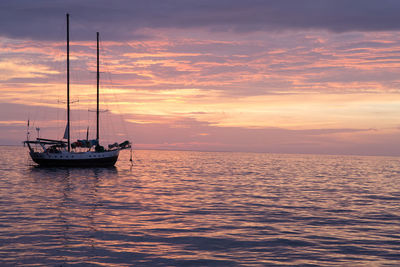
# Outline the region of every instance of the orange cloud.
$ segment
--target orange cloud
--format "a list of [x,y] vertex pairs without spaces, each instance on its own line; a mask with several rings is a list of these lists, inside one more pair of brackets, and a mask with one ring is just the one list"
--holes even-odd
[[[400,82],[398,77],[400,40],[395,33],[360,33],[330,34],[323,32],[281,33],[270,36],[255,34],[249,34],[242,38],[232,38],[228,33],[217,34],[198,32],[198,36],[184,36],[186,32],[170,30],[169,34],[153,32],[161,39],[125,43],[113,42],[102,42],[101,105],[104,109],[109,109],[115,114],[124,114],[129,118],[129,122],[146,127],[153,125],[170,125],[177,132],[194,126],[184,120],[194,120],[211,126],[224,128],[235,127],[257,130],[271,128],[278,128],[292,131],[312,129],[377,129],[388,134],[383,129],[395,129],[398,123],[400,100],[398,93]],[[0,42],[0,53],[4,59],[0,62],[1,102],[8,103],[64,108],[60,101],[65,99],[65,79],[64,48],[61,43],[17,41],[2,38]],[[73,105],[74,110],[94,109],[95,103],[95,56],[93,42],[73,42],[73,51],[71,95],[72,99],[80,101]],[[329,134],[329,138],[338,142],[349,142],[364,134],[347,133]],[[190,133],[199,138],[211,138],[215,136],[207,129],[199,129],[196,134]],[[366,131],[373,135],[374,131]]]

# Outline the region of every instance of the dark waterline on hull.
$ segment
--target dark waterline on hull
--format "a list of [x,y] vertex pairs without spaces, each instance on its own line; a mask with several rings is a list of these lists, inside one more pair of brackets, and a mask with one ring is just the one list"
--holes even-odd
[[72,160],[74,159],[67,160],[55,159],[48,159],[32,158],[33,161],[38,164],[42,167],[67,167],[82,168],[103,167],[105,168],[114,166],[117,160],[118,160],[118,156],[114,156],[116,157],[88,159],[81,160],[83,159]]

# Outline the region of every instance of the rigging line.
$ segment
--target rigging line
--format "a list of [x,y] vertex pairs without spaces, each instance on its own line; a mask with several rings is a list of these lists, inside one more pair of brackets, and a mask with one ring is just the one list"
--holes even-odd
[[[104,64],[107,71],[105,72],[108,74],[107,76],[110,82],[110,86],[113,97],[116,104],[117,105],[115,105],[118,111],[118,113],[125,136],[127,139],[131,139],[126,127],[126,122],[122,112],[121,111],[120,107],[119,102],[116,96],[115,89],[112,79],[109,69],[109,65],[106,61]],[[100,46],[103,47],[103,43],[101,39],[100,42]]]
[[[88,108],[87,115],[87,126],[90,130],[90,121],[89,116],[90,118],[90,112]],[[88,139],[90,139],[89,137]]]
[[[59,129],[59,109],[57,105],[56,118],[56,122],[57,120],[56,126],[57,124],[57,129]],[[59,134],[58,132],[57,139],[60,139],[58,138]]]
[[[107,116],[107,121],[110,123],[108,123],[111,128],[111,132],[113,136],[116,136],[116,132],[113,120],[109,118],[111,117],[109,116]],[[110,136],[109,137],[110,139]]]
[[78,117],[78,139],[82,139],[81,136],[81,113],[80,111],[79,100],[77,105]]
[[[60,94],[61,87],[64,89],[64,75],[66,75],[65,64],[65,43],[60,41],[65,39],[64,33],[66,32],[66,25],[63,19],[58,24],[56,38],[52,45],[51,52],[53,56],[52,60],[50,65],[57,74],[54,76],[55,80],[51,83],[55,88],[55,96],[57,99],[57,104],[55,105],[56,111],[56,124],[57,128],[53,134],[56,139],[61,139],[64,128],[60,125],[62,125],[60,119],[63,114],[63,110],[64,106],[60,107],[60,102],[61,92]],[[63,86],[59,86],[60,79],[61,81]],[[62,91],[64,94],[64,90]],[[62,129],[61,131],[58,129]]]
[[[49,107],[44,104],[49,104],[52,102],[48,101],[44,102],[48,94],[48,90],[53,91],[53,88],[50,87],[55,85],[53,81],[52,83],[49,76],[50,83],[48,81],[47,86],[40,86],[38,92],[34,97],[38,97],[39,98],[34,98],[34,102],[38,102],[34,105],[29,105],[28,111],[28,115],[31,122],[32,128],[40,124],[45,121],[48,115],[52,115],[52,118],[54,113],[50,113],[48,109],[54,109],[54,105]],[[60,64],[59,57],[59,53],[60,51],[57,46],[57,41],[53,42],[37,41],[34,44],[30,43],[30,45],[36,45],[40,47],[46,48],[48,52],[42,55],[46,61],[45,63],[51,68],[59,72],[58,65]],[[64,23],[60,21],[60,24],[55,24],[60,27],[56,27],[56,40],[61,39],[61,32],[65,32],[63,31],[57,30],[62,27],[66,27]],[[48,97],[48,100],[51,100],[51,97]]]
[[[102,62],[105,67],[104,68],[106,69],[105,73],[106,73],[105,77],[108,81],[108,88],[110,88],[116,104],[118,104],[115,106],[119,109],[118,101],[116,99],[114,90],[114,86],[113,86],[111,77],[109,64],[107,64],[107,62],[102,60]],[[110,126],[112,127],[112,131],[114,135],[116,134],[115,125],[114,126],[115,121],[111,120],[111,122]],[[102,40],[100,40],[100,44],[102,52],[103,51],[105,51],[104,46]],[[105,103],[107,107],[108,109],[109,107],[108,101]],[[110,99],[109,94],[106,94],[107,97],[105,98]],[[124,123],[121,122],[121,123],[123,127],[125,126]],[[102,59],[105,57],[103,55]],[[127,136],[126,133],[125,136]],[[112,103],[112,98],[111,101]],[[112,114],[113,115],[116,113]],[[121,113],[120,111],[119,113]]]

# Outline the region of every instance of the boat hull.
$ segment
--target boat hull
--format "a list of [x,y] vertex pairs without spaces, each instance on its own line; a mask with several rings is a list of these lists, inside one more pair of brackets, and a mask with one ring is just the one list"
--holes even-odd
[[36,152],[30,153],[32,160],[39,165],[43,167],[76,167],[80,168],[101,167],[113,167],[118,159],[119,151],[109,151],[107,152],[102,152],[98,153],[94,152],[82,153],[56,153],[52,154],[46,153],[38,153]]

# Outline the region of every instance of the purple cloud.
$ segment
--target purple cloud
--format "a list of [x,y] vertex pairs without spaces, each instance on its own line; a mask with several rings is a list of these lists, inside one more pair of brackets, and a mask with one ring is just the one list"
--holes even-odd
[[[353,129],[349,128],[337,129],[325,129],[291,130],[279,128],[272,128],[250,129],[238,127],[223,127],[213,126],[206,122],[187,117],[178,119],[172,124],[167,120],[163,122],[142,124],[136,123],[125,123],[129,139],[133,136],[135,149],[157,148],[166,149],[189,149],[209,151],[238,151],[284,153],[304,153],[337,154],[382,155],[399,155],[400,148],[397,142],[400,132],[398,131],[382,135],[381,131],[374,129]],[[18,104],[12,104],[0,103],[0,122],[9,120],[9,124],[0,124],[0,129],[3,134],[0,138],[0,145],[9,144],[19,144],[25,138],[26,120],[29,113],[45,113],[48,120],[57,120],[57,109],[46,107],[35,107]],[[48,125],[43,121],[31,121],[31,126],[32,138],[36,137],[34,127],[40,126],[44,134],[48,137],[56,138],[62,134],[64,124],[60,122],[60,129]],[[337,134],[368,135],[368,143],[356,143],[349,140],[337,141]],[[74,117],[86,117],[87,110],[74,110]],[[143,119],[143,115],[129,115],[130,120]],[[114,122],[122,119],[117,115],[109,114]],[[82,120],[81,128],[86,131],[86,125]],[[121,125],[115,123],[116,130],[120,131]],[[82,137],[86,132],[80,133]],[[75,134],[75,139],[80,136]],[[5,112],[10,110],[14,112]]]
[[38,1],[21,0],[19,1],[1,1],[0,6],[0,35],[15,38],[50,39],[63,39],[64,16],[66,12],[71,13],[72,22],[76,30],[74,34],[76,39],[84,40],[91,39],[91,34],[98,29],[111,39],[118,40],[149,38],[149,36],[137,33],[137,29],[148,28],[177,28],[181,29],[196,28],[203,28],[208,30],[219,31],[250,32],[260,30],[272,31],[317,29],[336,32],[359,31],[375,31],[398,30],[400,26],[400,2],[395,0],[349,0],[252,0],[248,1],[236,0],[222,0],[218,1],[210,0],[166,0],[144,1],[116,0],[111,2],[103,0],[89,1],[74,0],[70,1],[36,0]]

